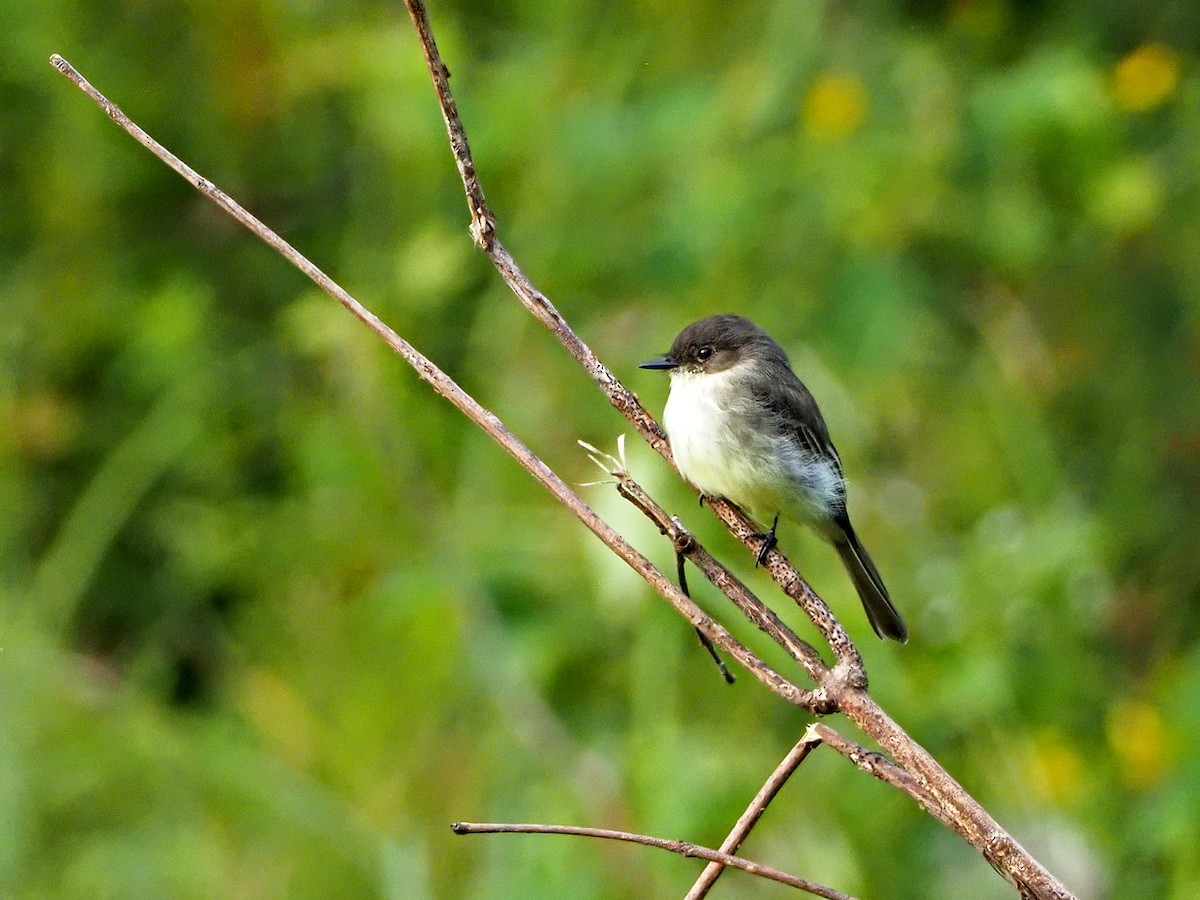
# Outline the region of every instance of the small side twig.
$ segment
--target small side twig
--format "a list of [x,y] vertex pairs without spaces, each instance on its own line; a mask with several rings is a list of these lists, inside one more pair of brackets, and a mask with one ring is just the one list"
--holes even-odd
[[824,723],[814,723],[809,727],[807,739],[826,744],[866,773],[906,793],[924,805],[932,802],[932,798],[918,781],[882,754],[868,749],[842,735]]
[[964,824],[964,817],[955,815],[928,790],[923,783],[882,754],[868,749],[842,735],[823,723],[815,723],[809,727],[808,734],[810,738],[828,746],[866,773],[898,789],[916,801],[924,811],[937,819],[969,843],[973,840],[970,831]]
[[[618,492],[622,492],[622,481],[628,479],[628,467],[625,460],[625,434],[620,434],[617,439],[617,455],[603,451],[586,441],[578,439],[577,443],[587,451],[590,459],[607,475],[612,476],[613,480],[588,483],[588,486],[599,484],[616,484]],[[727,684],[734,684],[737,680],[725,663],[714,644],[698,627],[696,633],[702,646],[710,655]],[[684,595],[691,597],[686,575],[685,556],[682,543],[677,541],[674,545],[678,586]],[[636,497],[626,493],[621,494],[638,506],[639,501]],[[643,511],[654,520],[655,516],[649,509],[642,507]],[[660,532],[666,535],[666,529],[660,525]]]
[[630,842],[667,850],[687,857],[704,859],[727,867],[738,868],[751,874],[787,885],[830,900],[856,900],[852,896],[812,881],[800,878],[753,861],[686,842],[614,830],[575,826],[507,823],[473,823],[457,822],[451,827],[456,834],[507,833],[552,834],[571,835]]
[[663,534],[671,540],[676,552],[684,555],[756,625],[789,653],[802,667],[817,686],[818,701],[813,706],[813,712],[832,712],[825,700],[831,672],[815,649],[793,631],[731,572],[710,554],[676,518],[671,516],[624,470],[615,470],[610,473],[617,481],[617,491],[655,523]]
[[[813,737],[810,729],[793,747],[769,777],[719,848],[720,853],[735,854],[768,806],[790,777],[820,740]],[[709,892],[725,868],[723,863],[714,861],[708,865],[686,895],[684,900],[702,900]]]
[[[697,628],[696,633],[701,644],[714,661],[723,679],[730,685],[735,683],[736,679],[725,663],[712,641]],[[687,557],[680,551],[676,549],[675,554],[677,573],[677,583],[684,594],[690,597],[690,592],[687,584],[685,562]]]

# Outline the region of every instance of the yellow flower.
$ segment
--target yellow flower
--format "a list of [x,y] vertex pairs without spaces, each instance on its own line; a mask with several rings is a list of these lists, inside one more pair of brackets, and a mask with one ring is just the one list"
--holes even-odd
[[1112,90],[1117,105],[1126,111],[1146,111],[1161,105],[1176,91],[1180,78],[1180,61],[1178,53],[1161,43],[1150,43],[1138,48],[1123,59],[1115,66],[1112,78]]
[[866,91],[861,82],[852,76],[825,73],[819,76],[804,98],[802,113],[802,119],[805,129],[815,136],[823,139],[832,140],[845,137],[857,131],[864,122],[866,114]]
[[1032,781],[1045,791],[1059,804],[1068,804],[1077,800],[1083,790],[1087,768],[1084,758],[1070,743],[1066,737],[1053,731],[1046,731],[1030,746],[1029,773]]
[[1166,724],[1159,709],[1147,702],[1127,699],[1119,702],[1110,709],[1106,728],[1108,741],[1118,763],[1121,774],[1128,785],[1135,789],[1149,788],[1161,780],[1170,766],[1170,750]]

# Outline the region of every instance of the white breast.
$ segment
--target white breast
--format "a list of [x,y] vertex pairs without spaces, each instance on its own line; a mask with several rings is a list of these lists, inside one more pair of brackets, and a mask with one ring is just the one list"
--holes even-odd
[[744,373],[740,365],[718,373],[699,375],[674,370],[670,395],[664,411],[664,421],[678,469],[684,477],[706,495],[723,497],[737,504],[765,525],[776,512],[798,522],[816,524],[828,518],[831,506],[844,502],[844,483],[831,461],[809,454],[775,428],[763,427],[770,421],[741,383]]
[[707,495],[725,497],[740,505],[753,508],[764,482],[764,466],[770,464],[771,450],[767,442],[750,427],[748,404],[754,402],[740,389],[741,365],[718,373],[699,375],[676,371],[672,374],[671,392],[664,412],[664,420],[678,468],[684,477]]

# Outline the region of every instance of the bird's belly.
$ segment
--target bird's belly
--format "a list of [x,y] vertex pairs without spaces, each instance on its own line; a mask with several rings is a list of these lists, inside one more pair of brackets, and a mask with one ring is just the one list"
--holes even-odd
[[765,525],[777,512],[799,523],[819,525],[829,519],[833,505],[841,502],[841,480],[830,461],[806,453],[781,435],[755,427],[748,416],[732,414],[713,399],[710,392],[680,390],[674,385],[663,417],[680,474],[706,495],[728,498]]

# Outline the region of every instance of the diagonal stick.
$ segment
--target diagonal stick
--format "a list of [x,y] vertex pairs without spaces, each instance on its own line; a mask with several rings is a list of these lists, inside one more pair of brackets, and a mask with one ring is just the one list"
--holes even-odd
[[675,586],[673,582],[596,513],[566,483],[507,428],[495,414],[485,408],[425,356],[394,331],[307,258],[221,190],[165,148],[93,86],[58,53],[50,57],[50,63],[92,99],[114,122],[252,233],[264,241],[353,314],[417,371],[419,376],[495,440],[595,534],[697,628],[736,659],[769,688],[793,704],[808,708],[811,695],[773,670]]
[[[810,728],[789,752],[770,776],[719,848],[722,853],[735,854],[775,796],[820,740],[813,736]],[[684,900],[702,900],[708,893],[725,868],[725,863],[714,861],[707,866],[687,894]]]

